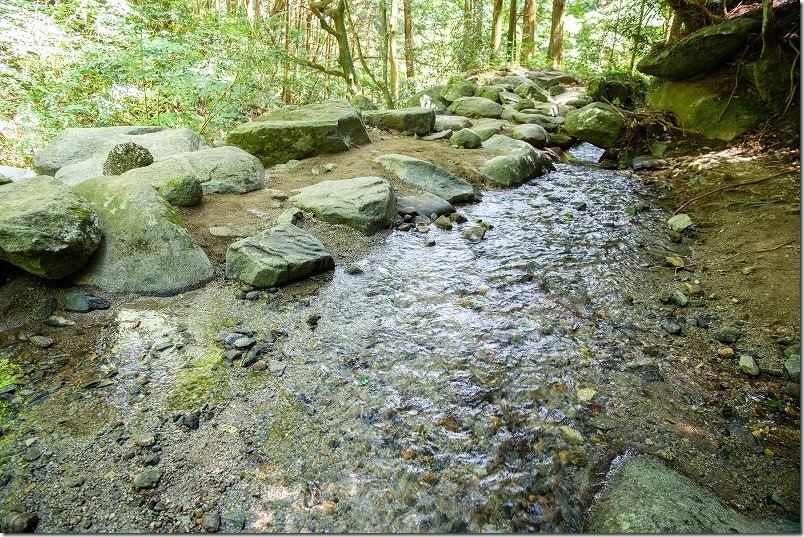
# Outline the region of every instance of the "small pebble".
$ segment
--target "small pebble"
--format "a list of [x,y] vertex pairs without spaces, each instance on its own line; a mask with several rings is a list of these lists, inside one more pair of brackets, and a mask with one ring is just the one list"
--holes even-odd
[[730,347],[723,347],[718,350],[718,356],[725,359],[732,358],[734,357],[735,353],[734,349]]
[[36,335],[29,337],[29,341],[35,345],[41,348],[48,348],[54,344],[54,340],[50,338],[43,336]]

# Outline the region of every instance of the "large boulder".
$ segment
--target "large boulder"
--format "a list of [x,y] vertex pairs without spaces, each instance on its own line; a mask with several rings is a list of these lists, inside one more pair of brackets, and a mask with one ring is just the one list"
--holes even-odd
[[151,184],[154,188],[161,189],[169,180],[184,176],[194,176],[200,183],[204,193],[244,193],[262,188],[265,177],[265,171],[259,159],[239,148],[231,146],[223,146],[215,148],[177,154],[162,158],[150,165],[125,172],[122,176],[134,180],[141,180]]
[[549,135],[545,129],[539,125],[533,124],[522,124],[515,127],[512,133],[512,138],[516,140],[521,140],[526,142],[536,148],[543,148],[547,146],[549,142]]
[[86,178],[101,175],[103,171],[103,165],[112,149],[120,143],[133,142],[147,149],[155,159],[172,154],[196,150],[206,147],[201,137],[196,133],[188,129],[171,129],[164,127],[118,126],[114,127],[80,128],[68,128],[63,131],[52,141],[34,156],[33,165],[37,173],[65,178],[68,184],[74,184]]
[[452,115],[447,116],[445,115],[438,115],[435,119],[435,131],[442,131],[446,130],[457,131],[462,129],[471,127],[473,123],[467,117]]
[[200,285],[213,277],[213,268],[208,258],[185,227],[177,213],[149,184],[121,176],[100,176],[83,181],[74,188],[85,196],[98,215],[104,238],[99,249],[84,271],[74,277],[75,283],[93,285],[111,293],[133,293],[151,296],[168,296]]
[[521,84],[531,82],[529,78],[521,75],[507,75],[502,77],[496,78],[491,81],[492,85],[497,85],[505,87],[512,91]]
[[371,142],[357,111],[353,109],[345,99],[332,99],[321,103],[312,104],[301,107],[287,106],[258,117],[233,129],[226,138],[226,144],[238,147],[257,157],[265,167],[322,154],[341,152]]
[[549,132],[555,132],[559,126],[565,122],[565,118],[557,116],[549,116],[541,113],[519,111],[510,106],[505,106],[501,118],[505,120],[518,124],[534,124],[539,125]]
[[385,129],[411,133],[421,136],[430,133],[433,129],[435,122],[435,111],[429,108],[417,107],[392,110],[375,110],[363,111],[362,115],[366,124]]
[[366,235],[370,235],[380,230],[390,228],[395,212],[395,199],[393,190],[387,181],[379,177],[359,177],[343,180],[325,181],[296,191],[289,199],[293,204],[302,209],[313,213],[321,220],[331,223],[346,225]]
[[744,50],[750,34],[758,32],[761,28],[761,20],[746,17],[731,20],[705,28],[686,37],[680,41],[661,51],[650,53],[638,62],[637,69],[646,74],[671,80],[687,79],[701,73],[711,71],[732,60],[738,52]]
[[86,198],[65,184],[49,176],[38,176],[0,186],[0,258],[33,274],[52,279],[62,278],[82,268],[101,243],[101,233],[98,218]]
[[459,76],[452,76],[442,90],[440,94],[443,99],[449,103],[451,103],[461,97],[469,97],[474,95],[476,84],[473,82],[466,80]]
[[681,126],[688,130],[697,132],[708,138],[729,141],[743,133],[760,125],[767,119],[767,113],[760,107],[752,103],[749,98],[729,98],[733,85],[733,79],[726,74],[715,74],[693,82],[683,81],[656,81],[648,92],[647,103],[651,108],[673,112],[678,119]]
[[521,97],[533,100],[535,102],[547,102],[550,100],[550,96],[548,92],[532,81],[529,80],[522,83],[514,89],[514,93]]
[[451,173],[427,161],[399,154],[386,154],[374,160],[404,181],[428,192],[435,194],[451,203],[473,202],[479,200],[481,195],[471,184]]
[[267,288],[293,282],[334,268],[334,261],[332,256],[314,236],[291,224],[281,224],[256,235],[243,239],[229,246],[226,253],[226,278],[239,280],[256,288]]
[[440,95],[445,86],[437,86],[435,87],[426,89],[418,92],[405,101],[404,106],[409,108],[418,107],[433,109],[436,114],[443,114],[448,112],[448,102]]
[[608,485],[597,505],[593,507],[591,515],[585,522],[583,531],[596,534],[709,534],[742,533],[756,534],[801,533],[800,524],[779,518],[752,519],[724,505],[709,489],[701,486],[657,460],[651,459],[633,458],[624,462],[613,478],[607,479]]
[[484,97],[462,97],[457,99],[451,104],[449,108],[454,114],[471,118],[498,118],[501,116],[503,109],[502,105]]
[[496,151],[504,152],[505,154],[494,157],[488,160],[479,170],[494,186],[506,188],[520,186],[532,178],[543,175],[553,168],[551,161],[547,156],[533,148],[529,143],[519,140],[515,140],[503,135],[494,135],[483,143],[483,148]]
[[564,127],[570,135],[593,144],[604,149],[613,147],[620,139],[625,131],[625,125],[623,119],[613,106],[603,103],[595,102],[581,108],[568,112],[565,118]]
[[483,97],[491,100],[497,103],[502,103],[501,94],[506,91],[506,86],[498,85],[485,85],[483,86],[478,86],[475,90],[474,96],[479,97]]
[[8,166],[0,166],[0,184],[5,184],[9,182],[15,182],[34,177],[37,173],[32,170]]
[[132,169],[150,165],[155,160],[149,150],[142,146],[133,142],[125,142],[115,146],[109,153],[102,166],[102,175],[120,175]]

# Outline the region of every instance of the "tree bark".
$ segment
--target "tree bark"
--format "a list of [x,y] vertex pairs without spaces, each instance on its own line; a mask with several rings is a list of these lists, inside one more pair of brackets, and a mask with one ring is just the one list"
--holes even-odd
[[636,57],[638,50],[638,48],[642,38],[642,32],[644,21],[646,2],[646,0],[641,0],[639,17],[637,30],[634,35],[629,68],[629,73],[633,74]]
[[[347,32],[344,15],[346,7],[345,0],[318,0],[310,3],[310,9],[319,20],[321,27],[336,40],[338,47],[338,63],[341,68],[340,75],[346,83],[347,89],[350,94],[355,94],[357,90],[357,78]],[[334,70],[326,70],[327,74],[332,74]]]
[[761,32],[762,38],[762,45],[761,58],[766,59],[772,57],[778,57],[779,53],[779,46],[775,36],[774,27],[774,23],[773,0],[763,0],[762,4],[763,8],[762,15],[762,28]]
[[513,62],[515,62],[517,57],[516,52],[516,43],[515,41],[516,37],[517,19],[518,19],[517,12],[517,0],[510,0],[509,11],[509,21],[507,35],[507,51],[509,59]]
[[552,13],[551,30],[548,51],[548,58],[552,63],[552,69],[560,69],[562,57],[563,35],[564,17],[566,4],[566,0],[553,0]]
[[492,58],[498,58],[502,44],[503,3],[503,0],[495,0],[493,6],[491,30],[491,38]]
[[412,29],[412,0],[403,0],[404,18],[405,50],[406,72],[406,77],[410,79],[414,78],[415,74],[413,30]]
[[397,42],[398,34],[397,25],[399,6],[399,0],[390,0],[390,15],[388,27],[389,29],[388,46],[388,50],[390,77],[390,90],[394,105],[397,101],[399,87],[398,72],[398,65]]
[[521,61],[532,60],[534,56],[535,44],[536,6],[536,0],[525,0],[523,10],[522,33],[522,38]]

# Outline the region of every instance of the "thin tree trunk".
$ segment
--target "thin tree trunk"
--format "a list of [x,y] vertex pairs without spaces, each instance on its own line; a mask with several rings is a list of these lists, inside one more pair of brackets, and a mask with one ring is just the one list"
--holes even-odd
[[406,77],[409,79],[413,79],[415,74],[414,67],[414,47],[412,23],[412,0],[403,0],[404,18],[405,50],[406,72]]
[[637,51],[642,38],[642,34],[645,12],[646,0],[641,0],[639,17],[637,29],[633,39],[629,69],[629,73],[633,74]]
[[493,6],[491,30],[491,38],[492,58],[498,58],[502,44],[503,5],[503,0],[495,0]]
[[397,25],[399,6],[399,0],[390,0],[390,15],[388,27],[389,28],[388,47],[388,52],[390,72],[390,91],[395,107],[397,101],[399,88],[398,71],[397,39],[398,37]]
[[763,8],[762,15],[762,28],[761,32],[762,38],[762,47],[761,58],[766,59],[770,57],[777,57],[779,54],[779,47],[775,37],[774,26],[773,0],[763,0],[762,4]]
[[517,57],[516,52],[516,44],[515,40],[516,38],[517,18],[518,20],[517,11],[517,0],[510,0],[509,11],[509,19],[507,35],[507,51],[510,61],[515,62]]
[[389,36],[388,38],[388,8],[386,0],[380,0],[380,27],[382,39],[382,45],[380,48],[380,52],[382,64],[382,70],[383,84],[387,89],[389,82],[388,63]]
[[248,21],[252,28],[253,28],[256,22],[260,19],[261,15],[260,0],[247,0],[246,8]]
[[521,61],[532,60],[534,56],[535,44],[536,4],[536,0],[525,0],[523,10],[522,33],[522,38]]
[[346,7],[345,0],[318,0],[310,3],[310,8],[319,20],[321,27],[336,40],[338,47],[338,63],[341,68],[340,76],[344,79],[349,93],[353,95],[357,90],[357,78],[347,32],[344,15]]
[[566,4],[566,0],[553,0],[551,30],[548,51],[548,59],[551,60],[553,69],[560,69],[562,56],[563,35],[564,17]]

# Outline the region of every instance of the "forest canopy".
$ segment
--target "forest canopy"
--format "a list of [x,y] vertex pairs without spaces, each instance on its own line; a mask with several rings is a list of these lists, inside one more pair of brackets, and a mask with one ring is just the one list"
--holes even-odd
[[45,140],[65,127],[131,124],[192,128],[213,141],[222,137],[234,125],[268,109],[329,98],[360,94],[388,108],[400,106],[417,91],[443,82],[449,75],[517,65],[533,68],[556,68],[585,75],[615,71],[635,74],[635,63],[651,46],[690,31],[701,13],[713,15],[718,8],[685,0],[407,0],[83,0],[0,0],[0,142],[5,164],[24,165]]

